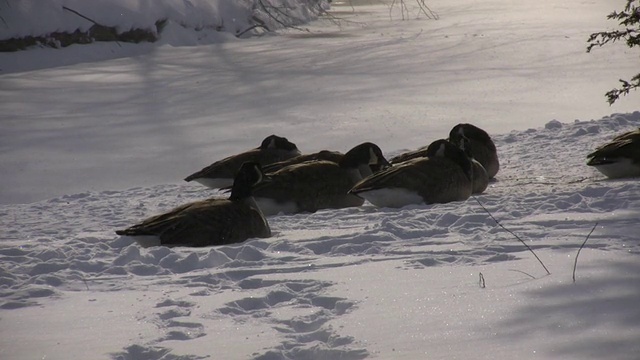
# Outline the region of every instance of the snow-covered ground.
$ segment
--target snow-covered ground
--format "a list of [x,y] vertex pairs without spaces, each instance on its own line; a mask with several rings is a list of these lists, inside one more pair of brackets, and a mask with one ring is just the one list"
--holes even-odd
[[[601,0],[596,2],[553,0],[520,2],[463,0],[454,2],[429,0],[429,6],[440,14],[440,20],[414,19],[403,21],[395,10],[392,22],[386,5],[348,7],[333,5],[343,30],[326,20],[308,26],[312,34],[293,30],[283,35],[241,40],[222,35],[227,41],[205,46],[140,45],[108,43],[70,47],[63,50],[43,49],[17,53],[0,53],[1,158],[0,203],[30,202],[85,190],[123,189],[152,184],[180,183],[183,177],[224,156],[257,146],[261,138],[274,133],[293,138],[303,153],[327,148],[345,151],[363,140],[376,142],[385,151],[413,148],[440,137],[458,122],[472,122],[494,134],[540,126],[553,119],[565,122],[595,119],[616,112],[632,112],[640,108],[637,96],[625,97],[610,108],[603,94],[637,72],[638,54],[620,44],[585,53],[587,35],[614,25],[604,19],[618,1]],[[171,44],[195,42],[194,34],[177,27],[165,35]],[[102,57],[117,58],[98,62]],[[220,40],[205,38],[201,42]]]
[[[440,16],[440,20],[415,19],[415,6],[410,1],[411,19],[402,22],[396,6],[389,21],[389,5],[377,4],[332,4],[342,29],[327,20],[308,25],[312,33],[290,32],[242,41],[226,36],[196,40],[194,34],[177,29],[163,44],[101,44],[0,54],[0,149],[0,359],[364,359],[637,359],[640,352],[640,241],[640,185],[633,179],[609,181],[584,163],[587,152],[617,134],[640,126],[640,102],[635,92],[610,108],[602,95],[620,78],[637,72],[638,56],[619,45],[585,54],[585,37],[609,26],[604,17],[625,2],[540,1],[528,2],[460,0],[454,4],[441,0],[427,2]],[[374,141],[390,156],[445,136],[457,122],[472,122],[490,131],[496,142],[503,169],[484,194],[460,203],[383,210],[372,206],[268,218],[275,236],[231,246],[197,249],[160,247],[144,249],[112,232],[182,203],[220,194],[180,179],[221,157],[255,146],[271,132],[289,137],[304,153],[326,148],[344,151],[361,141]],[[536,251],[550,275],[514,236],[499,227],[479,203]],[[572,279],[577,250],[597,223],[577,261],[575,284]]]

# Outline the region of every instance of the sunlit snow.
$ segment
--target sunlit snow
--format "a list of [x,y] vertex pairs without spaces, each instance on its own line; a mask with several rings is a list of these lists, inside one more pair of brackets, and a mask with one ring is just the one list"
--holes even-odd
[[[399,2],[332,2],[333,21],[323,18],[302,26],[311,32],[290,29],[244,40],[210,30],[197,31],[170,25],[157,43],[73,45],[62,49],[38,48],[15,53],[0,53],[0,315],[0,358],[5,359],[427,359],[637,359],[640,349],[640,242],[640,186],[637,179],[608,180],[586,164],[586,153],[620,133],[640,127],[640,99],[635,92],[609,107],[603,93],[638,71],[638,54],[619,44],[585,53],[588,34],[614,26],[605,15],[624,6],[625,1],[426,1],[440,19],[427,19],[412,1],[405,1],[410,13],[402,20]],[[462,202],[391,209],[371,206],[268,217],[274,236],[234,245],[206,248],[143,248],[113,232],[183,203],[224,194],[181,179],[216,160],[256,146],[270,133],[288,137],[304,153],[326,149],[344,151],[363,141],[373,141],[390,157],[443,137],[459,122],[471,122],[487,130],[495,140],[502,168],[484,194]],[[20,1],[0,4],[1,38],[48,30],[59,23],[70,27],[80,20],[50,10],[57,5],[99,10],[119,26],[153,23],[158,15],[182,11],[185,21],[203,21],[214,8],[219,18],[233,18],[235,7],[224,1],[158,1],[150,11],[136,11],[148,1]],[[481,205],[537,253],[550,275],[516,237],[498,226]],[[8,17],[8,4],[14,12],[31,5],[27,23]],[[574,268],[576,254],[594,226]]]

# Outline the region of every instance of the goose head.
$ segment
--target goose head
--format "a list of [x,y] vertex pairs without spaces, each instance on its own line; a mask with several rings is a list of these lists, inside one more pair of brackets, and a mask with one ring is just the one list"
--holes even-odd
[[488,133],[482,129],[474,125],[466,123],[460,123],[453,127],[449,135],[449,141],[459,146],[463,139],[464,138],[477,141],[483,144],[492,150],[495,150],[495,146]]
[[472,181],[472,162],[466,153],[456,145],[444,139],[440,139],[433,142],[428,146],[426,154],[428,158],[447,158],[459,166],[460,166],[466,176]]
[[264,139],[258,149],[265,150],[279,150],[289,152],[296,152],[300,155],[300,152],[295,144],[291,142],[286,138],[275,135],[270,135]]
[[234,181],[229,199],[233,201],[242,200],[251,196],[252,194],[252,187],[263,181],[264,175],[259,163],[255,162],[244,162],[234,178]]
[[382,153],[381,149],[377,145],[370,142],[366,142],[356,146],[347,152],[339,162],[339,166],[347,170],[356,171],[359,173],[358,177],[363,178],[369,176],[373,173],[372,169],[380,170],[391,166]]

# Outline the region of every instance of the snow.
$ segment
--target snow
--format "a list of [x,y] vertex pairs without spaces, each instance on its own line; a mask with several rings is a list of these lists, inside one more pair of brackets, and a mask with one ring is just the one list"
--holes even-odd
[[[332,10],[343,18],[339,24],[322,19],[305,25],[312,33],[292,31],[241,40],[227,34],[173,27],[159,43],[131,45],[106,43],[0,54],[0,148],[0,358],[93,359],[501,359],[636,359],[640,350],[639,268],[640,188],[636,179],[608,180],[586,164],[586,154],[619,133],[640,127],[640,104],[634,92],[609,108],[603,95],[621,77],[637,72],[637,55],[620,44],[585,54],[585,38],[592,32],[610,27],[604,16],[625,2],[546,1],[518,3],[502,0],[428,1],[440,20],[416,19],[417,7],[408,1],[411,17],[401,22],[399,8],[373,2],[332,3]],[[344,151],[363,141],[375,141],[389,157],[445,136],[458,122],[471,122],[489,131],[496,143],[502,168],[485,193],[463,202],[391,209],[372,206],[268,217],[274,236],[234,245],[198,249],[153,247],[143,248],[113,232],[185,202],[223,194],[180,179],[220,158],[257,146],[270,133],[286,136],[305,153],[326,149]],[[19,35],[56,26],[47,6],[29,8],[35,19],[49,19],[14,29]],[[496,224],[480,205],[532,248],[551,273],[547,272],[521,242]],[[152,21],[148,13],[131,11],[119,26]],[[164,14],[188,3],[165,1],[152,11]],[[147,2],[118,0],[119,6],[132,10]],[[189,2],[207,11],[218,6],[217,2]],[[596,224],[579,256],[573,282],[575,254]],[[80,6],[86,2],[66,1],[67,7]]]

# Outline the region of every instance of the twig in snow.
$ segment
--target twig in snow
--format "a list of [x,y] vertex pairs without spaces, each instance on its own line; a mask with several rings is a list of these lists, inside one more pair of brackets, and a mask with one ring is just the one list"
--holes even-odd
[[355,8],[352,2],[352,0],[349,0],[349,4],[351,8],[353,14],[355,12]]
[[92,19],[82,14],[75,10],[69,8],[65,6],[62,6],[63,9],[73,13],[95,24],[96,25],[103,26]]
[[[347,19],[337,16],[330,12],[318,6],[316,10],[318,11],[318,15],[320,16],[324,16],[325,17],[334,24],[341,28],[342,28],[342,23],[361,25],[367,25],[364,23]],[[352,4],[352,12],[356,12],[355,11]]]
[[[436,12],[432,11],[424,1],[425,0],[415,0],[419,8],[419,12],[421,12],[429,19],[439,20],[439,16]],[[409,15],[409,10],[407,6],[403,0],[399,0],[399,4],[402,17],[402,20],[405,20],[405,12],[408,18]],[[393,0],[389,8],[389,16],[392,21],[392,11],[396,3],[396,0]]]
[[420,8],[421,12],[423,12],[428,19],[432,19],[437,20],[439,19],[439,15],[435,12],[430,9],[423,0],[416,0],[417,3]]
[[262,24],[255,24],[235,35],[238,39],[239,38],[246,33],[254,29],[258,28],[262,28],[269,32],[270,30],[268,27]]
[[580,177],[582,178],[567,181],[565,177],[548,177],[501,177],[500,181],[492,182],[492,187],[508,187],[530,185],[550,185],[571,184],[575,184],[587,182],[597,182],[602,180],[602,178],[597,176],[585,177]]
[[578,250],[574,261],[573,272],[572,279],[573,277],[573,283],[577,282],[576,281],[576,272],[578,257],[582,249],[585,245],[589,238],[596,228],[598,224],[597,221],[591,230],[588,234]]
[[[77,11],[72,9],[65,6],[62,6],[63,10],[66,10],[75,14],[91,22],[96,26],[99,28],[108,28],[108,27],[101,24],[100,24],[94,20],[82,14]],[[115,41],[118,46],[122,47],[122,45],[117,40]]]
[[[0,16],[0,21],[1,19],[7,29],[9,29],[10,28],[4,18],[5,17]],[[5,0],[5,2],[8,8],[11,8],[11,5],[8,0]]]
[[88,291],[90,290],[89,285],[88,287],[88,283],[84,277],[81,277],[81,278],[85,285]]
[[474,195],[473,197],[476,201],[487,213],[496,223],[498,226],[512,235],[524,245],[534,256],[542,266],[547,273],[547,275],[550,275],[550,272],[544,264],[531,247],[518,236],[510,230],[503,226],[489,211]]
[[[402,20],[405,20],[405,10],[407,13],[407,17],[408,15],[408,10],[406,7],[406,3],[405,5],[404,0],[399,0],[400,5],[400,9],[402,17]],[[391,21],[392,19],[392,11],[394,6],[396,2],[396,0],[393,0],[389,8],[389,15]]]
[[[309,30],[308,29],[304,29],[297,26],[284,23],[284,22],[271,13],[271,12],[263,2],[262,0],[258,0],[258,2],[265,12],[266,12],[268,16],[281,25],[285,28],[292,28],[300,31],[304,31],[308,32]],[[270,6],[268,7],[272,9],[284,16],[288,18],[294,19],[300,22],[298,23],[303,22],[298,19],[274,6]]]
[[509,271],[512,271],[521,273],[530,277],[533,279],[537,279],[534,276],[526,272],[516,269],[509,269]]

